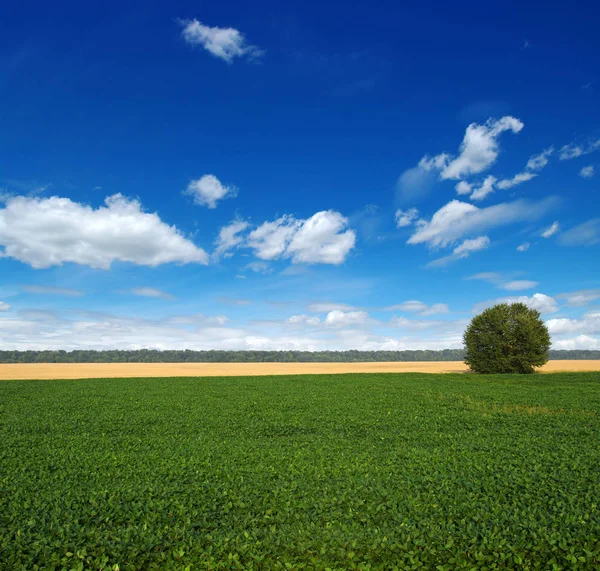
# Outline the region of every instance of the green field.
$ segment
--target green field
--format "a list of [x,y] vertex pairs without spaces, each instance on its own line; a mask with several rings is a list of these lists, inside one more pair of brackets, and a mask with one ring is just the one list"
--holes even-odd
[[226,569],[600,569],[600,373],[574,373],[524,376],[361,374],[322,376],[90,380],[80,381],[8,381],[0,383],[0,570],[73,569],[167,570]]

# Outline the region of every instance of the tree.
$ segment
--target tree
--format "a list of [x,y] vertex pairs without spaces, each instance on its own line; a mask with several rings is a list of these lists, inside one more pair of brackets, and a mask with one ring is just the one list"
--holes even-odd
[[487,309],[471,321],[464,334],[464,342],[466,350],[465,363],[476,373],[533,373],[535,368],[547,363],[550,344],[550,337],[547,327],[541,319],[539,311],[529,308],[522,303],[507,304],[503,303]]

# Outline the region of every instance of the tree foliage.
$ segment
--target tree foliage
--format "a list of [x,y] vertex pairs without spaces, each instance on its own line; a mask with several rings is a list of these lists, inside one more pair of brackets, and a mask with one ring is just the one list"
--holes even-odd
[[540,367],[548,361],[551,339],[547,328],[540,316],[540,312],[521,303],[508,304],[504,303],[487,309],[473,319],[464,334],[464,341],[466,349],[465,362],[476,373],[534,373],[534,367]]
[[[24,351],[10,350],[0,351],[0,363],[181,363],[242,362],[369,362],[456,361],[463,361],[466,353],[461,349],[388,351],[260,351],[242,350],[238,351],[220,350],[158,350],[142,349],[140,350],[75,350],[71,351],[59,350]],[[571,360],[591,360],[600,359],[600,351],[586,350],[550,350],[550,359]]]

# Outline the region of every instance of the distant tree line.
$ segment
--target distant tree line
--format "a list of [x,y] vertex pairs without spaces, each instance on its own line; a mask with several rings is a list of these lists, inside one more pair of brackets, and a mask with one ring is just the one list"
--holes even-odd
[[[80,350],[66,351],[62,350],[28,351],[0,351],[0,363],[114,363],[137,362],[141,363],[218,362],[373,362],[396,361],[463,361],[465,352],[461,349],[392,351],[260,351],[247,350],[243,351],[211,350],[198,351],[192,350],[158,350],[142,349],[140,350]],[[549,359],[579,360],[600,359],[600,351],[580,350],[550,350]]]

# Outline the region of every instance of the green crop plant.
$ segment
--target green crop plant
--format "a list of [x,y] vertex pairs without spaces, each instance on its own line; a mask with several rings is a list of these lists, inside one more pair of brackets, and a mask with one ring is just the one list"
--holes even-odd
[[148,570],[311,569],[315,570],[596,569],[600,568],[600,376],[592,372],[528,376],[487,375],[361,374],[310,376],[91,380],[71,381],[7,381],[0,383],[0,569],[9,571],[56,570]]

